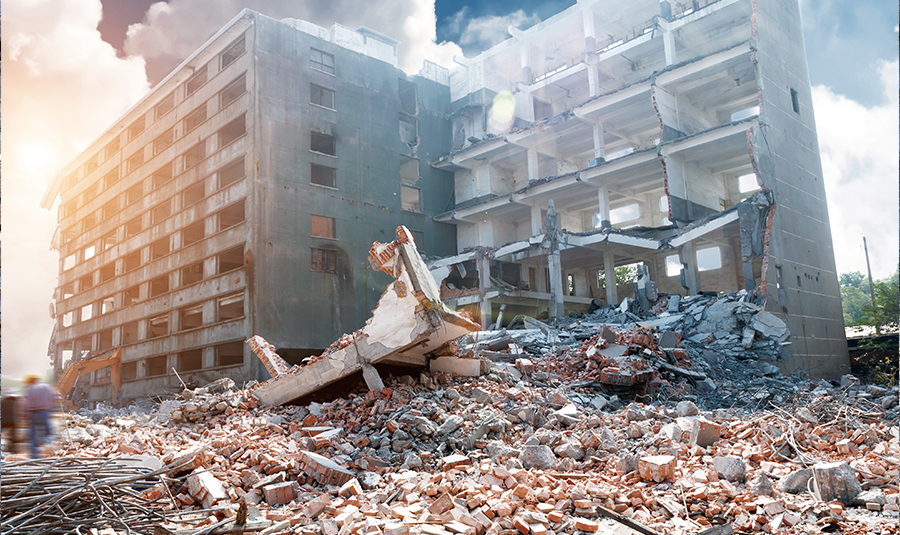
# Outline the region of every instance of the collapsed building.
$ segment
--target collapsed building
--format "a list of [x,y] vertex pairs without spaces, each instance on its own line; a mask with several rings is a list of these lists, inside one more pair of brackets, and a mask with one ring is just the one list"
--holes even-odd
[[[680,3],[650,0],[634,2],[584,1],[522,32],[510,27],[511,38],[473,58],[461,59],[451,74],[453,149],[433,165],[454,173],[455,205],[435,219],[456,224],[459,254],[431,263],[449,304],[470,307],[484,328],[519,314],[559,316],[632,297],[646,305],[646,293],[690,294],[754,291],[766,310],[784,319],[793,334],[791,351],[782,366],[828,376],[849,371],[798,4],[781,0],[723,0]],[[644,275],[635,284],[616,282],[616,268],[639,266]]]
[[[368,29],[324,28],[293,19],[276,21],[246,9],[217,33],[60,172],[41,203],[48,208],[59,198],[58,231],[53,244],[60,254],[50,355],[58,373],[70,361],[121,348],[121,400],[181,389],[181,381],[267,380],[268,372],[243,341],[261,335],[290,366],[322,353],[332,341],[361,327],[391,278],[368,269],[364,250],[402,223],[412,231],[448,306],[468,309],[483,327],[505,326],[518,315],[558,317],[632,299],[646,313],[660,297],[748,291],[746,300],[785,322],[791,334],[781,367],[835,377],[849,368],[798,6],[794,0],[637,1],[584,0],[525,31],[510,28],[511,38],[449,70],[427,62],[419,75],[409,77],[396,67],[397,41]],[[106,366],[83,377],[80,386],[89,400],[112,399],[114,373]],[[634,265],[641,275],[634,284],[616,281],[616,269]]]

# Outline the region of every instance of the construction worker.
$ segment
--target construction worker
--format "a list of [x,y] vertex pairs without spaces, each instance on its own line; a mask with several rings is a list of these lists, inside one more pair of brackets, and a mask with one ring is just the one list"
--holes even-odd
[[40,377],[36,375],[28,375],[23,379],[26,388],[24,409],[30,419],[31,441],[31,452],[33,460],[39,458],[39,452],[45,440],[49,442],[50,434],[50,416],[60,400],[60,395],[53,386],[40,382]]
[[21,407],[21,397],[16,391],[9,391],[3,393],[0,403],[0,432],[6,436],[7,451],[13,453],[17,453],[17,438]]

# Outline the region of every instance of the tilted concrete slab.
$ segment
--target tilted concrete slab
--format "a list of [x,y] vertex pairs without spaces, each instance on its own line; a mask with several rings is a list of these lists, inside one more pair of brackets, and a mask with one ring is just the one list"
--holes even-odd
[[372,364],[387,363],[425,366],[429,354],[442,349],[455,339],[469,332],[479,330],[480,326],[446,307],[440,299],[440,291],[415,246],[411,232],[402,226],[397,228],[397,240],[386,244],[375,243],[370,250],[369,261],[373,268],[382,270],[396,278],[383,294],[365,327],[336,341],[325,353],[306,365],[291,367],[271,364],[274,359],[281,360],[267,343],[259,337],[252,338],[247,342],[269,369],[277,374],[270,380],[253,387],[252,392],[266,405],[281,405],[305,396],[358,371],[362,371],[369,388],[379,388],[383,386]]

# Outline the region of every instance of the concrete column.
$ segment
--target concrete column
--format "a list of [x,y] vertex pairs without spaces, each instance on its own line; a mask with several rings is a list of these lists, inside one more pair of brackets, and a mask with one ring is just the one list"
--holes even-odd
[[589,287],[590,281],[590,277],[587,268],[581,268],[574,272],[575,291],[575,295],[579,297],[590,297],[591,295]]
[[480,320],[482,328],[486,330],[492,322],[492,306],[487,294],[491,287],[490,274],[490,258],[485,256],[478,259],[477,265],[479,280],[479,291],[481,295],[481,315]]
[[528,43],[524,41],[520,41],[520,52],[523,82],[527,85],[531,85],[533,82],[533,75],[531,66],[530,47]]
[[604,162],[606,155],[605,150],[605,145],[603,125],[598,123],[593,126],[594,158]]
[[593,12],[590,7],[586,6],[582,9],[585,40],[585,53],[593,53],[596,49],[595,26]]
[[618,303],[615,275],[615,262],[613,252],[606,250],[603,257],[604,261],[604,270],[606,289],[607,304],[614,305]]
[[539,163],[538,154],[536,150],[532,148],[528,148],[526,153],[527,157],[527,161],[528,177],[529,182],[536,180],[540,178],[539,173]]
[[491,186],[490,167],[489,163],[476,167],[473,171],[475,180],[476,196],[488,195],[492,190]]
[[550,282],[550,292],[549,319],[564,317],[563,288],[563,275],[561,265],[558,238],[558,229],[557,216],[552,198],[548,206],[548,222],[547,235],[549,246],[548,262]]
[[664,48],[666,64],[667,66],[677,63],[677,58],[675,46],[675,41],[673,32],[669,31],[668,29],[664,29],[662,37],[663,37]]
[[542,228],[543,221],[542,220],[542,213],[541,209],[539,205],[536,204],[531,206],[531,216],[532,236],[536,236],[541,234],[543,229]]
[[599,77],[599,69],[595,63],[590,63],[587,69],[589,85],[589,93],[591,97],[596,96],[600,94]]
[[693,242],[687,242],[681,248],[678,255],[683,266],[682,271],[682,279],[681,284],[687,290],[689,295],[696,295],[700,292],[699,277],[699,272],[697,271],[695,251]]
[[670,0],[660,0],[660,14],[661,18],[667,21],[672,21],[672,8]]
[[611,228],[610,215],[609,194],[607,185],[603,184],[598,189],[598,202],[600,225],[601,230]]
[[201,349],[201,364],[203,369],[206,369],[215,367],[216,361],[215,347],[206,347]]

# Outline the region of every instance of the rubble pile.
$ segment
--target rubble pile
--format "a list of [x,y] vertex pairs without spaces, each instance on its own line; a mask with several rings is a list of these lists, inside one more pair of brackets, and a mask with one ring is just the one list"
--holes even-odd
[[[107,417],[96,423],[80,420],[93,440],[69,443],[62,452],[69,457],[142,456],[166,465],[191,455],[193,460],[181,479],[163,482],[144,492],[145,499],[173,499],[172,509],[198,512],[197,524],[211,526],[234,518],[241,503],[250,506],[248,521],[269,521],[264,533],[426,535],[539,535],[580,531],[629,532],[613,515],[661,533],[694,533],[726,526],[739,533],[896,532],[899,456],[897,419],[883,410],[899,390],[860,384],[848,375],[840,388],[823,381],[773,376],[769,378],[797,387],[781,404],[767,398],[764,410],[724,408],[704,412],[692,401],[631,402],[607,391],[592,363],[622,355],[648,362],[643,353],[666,354],[648,332],[604,330],[579,342],[574,329],[559,333],[560,340],[571,338],[573,347],[538,358],[514,342],[504,350],[521,355],[495,361],[487,376],[463,379],[444,373],[390,378],[386,388],[310,406],[263,407],[248,391],[193,389],[149,415]],[[210,408],[199,418],[178,418],[191,405]],[[685,357],[677,363],[689,371],[691,362]],[[539,331],[520,337],[545,338]],[[232,411],[217,409],[224,402]]]

